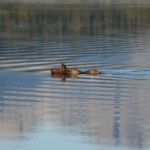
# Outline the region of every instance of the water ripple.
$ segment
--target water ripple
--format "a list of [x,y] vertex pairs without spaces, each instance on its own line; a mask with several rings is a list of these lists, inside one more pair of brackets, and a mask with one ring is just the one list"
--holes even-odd
[[[16,116],[15,123],[11,120],[14,124],[20,122],[19,114],[26,119],[22,120],[23,125],[29,130],[35,126],[33,122],[41,122],[42,118],[48,118],[43,120],[57,126],[66,127],[67,132],[73,128],[79,132],[74,133],[91,138],[90,142],[99,143],[110,143],[118,137],[120,133],[119,130],[126,132],[126,136],[133,137],[138,141],[136,131],[144,132],[149,128],[144,126],[142,130],[137,127],[143,123],[136,119],[137,115],[142,120],[149,120],[148,114],[149,110],[149,95],[150,61],[148,48],[150,44],[149,40],[146,41],[142,39],[148,38],[148,35],[141,35],[137,43],[137,37],[127,36],[118,37],[116,36],[93,36],[81,37],[64,35],[58,36],[40,37],[42,38],[36,37],[29,39],[24,36],[1,34],[0,57],[0,77],[1,81],[0,92],[0,112],[6,112],[1,114],[0,121],[5,123],[10,118],[9,115]],[[80,75],[76,78],[67,78],[66,82],[62,82],[60,78],[52,78],[50,75],[50,68],[58,67],[62,61],[71,68],[77,68],[81,70],[96,69],[100,70],[104,73],[95,76],[87,75]],[[127,131],[127,125],[130,131],[134,125],[135,133]],[[127,138],[121,140],[125,143],[129,139]],[[22,133],[18,129],[15,134],[19,132],[22,137]],[[110,131],[106,130],[106,125],[107,127]],[[6,121],[2,119],[6,117]]]

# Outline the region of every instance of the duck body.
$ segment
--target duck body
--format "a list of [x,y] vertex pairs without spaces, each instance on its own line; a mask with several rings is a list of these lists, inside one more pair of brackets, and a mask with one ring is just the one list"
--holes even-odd
[[96,70],[98,69],[93,69],[83,72],[83,74],[93,74],[91,75],[101,74],[103,72]]
[[71,69],[67,69],[67,73],[68,73],[72,75],[77,75],[81,74],[81,71],[75,68],[69,68]]

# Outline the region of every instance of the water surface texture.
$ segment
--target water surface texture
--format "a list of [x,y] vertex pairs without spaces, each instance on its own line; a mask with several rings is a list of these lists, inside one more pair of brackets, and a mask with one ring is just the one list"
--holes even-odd
[[[141,5],[124,6],[104,5],[59,5],[31,4],[1,3],[0,8],[0,146],[2,150],[29,150],[34,149],[39,150],[43,149],[47,150],[51,149],[60,150],[84,150],[146,150],[150,149],[150,64],[150,6],[145,7]],[[50,73],[50,68],[58,67],[61,62],[72,68],[77,68],[84,71],[90,69],[98,69],[104,73],[95,76],[85,75],[80,75],[75,78],[53,78]]]

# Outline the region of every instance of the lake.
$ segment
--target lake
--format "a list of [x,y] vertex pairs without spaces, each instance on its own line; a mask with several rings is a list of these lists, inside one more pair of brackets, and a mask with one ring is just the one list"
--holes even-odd
[[[45,149],[84,150],[150,150],[150,54],[150,6],[145,4],[143,5],[109,5],[101,4],[85,5],[81,4],[67,5],[45,4],[13,3],[2,3],[0,6],[0,104],[0,146],[2,150],[29,150],[34,149],[38,150]],[[71,68],[77,68],[81,70],[97,69],[102,71],[102,74],[94,75],[86,75],[82,74],[72,78],[52,76],[49,69],[59,67],[62,62]]]

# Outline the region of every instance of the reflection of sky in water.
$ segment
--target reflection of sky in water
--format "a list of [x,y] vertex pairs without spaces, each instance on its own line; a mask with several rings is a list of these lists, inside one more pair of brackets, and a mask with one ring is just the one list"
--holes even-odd
[[[79,149],[94,150],[98,148],[98,147],[93,145],[93,146],[88,144],[84,144],[78,143],[80,138],[75,137],[71,136],[66,136],[59,134],[53,132],[52,134],[50,131],[45,131],[39,132],[37,131],[36,133],[31,135],[32,137],[32,141],[25,142],[27,141],[21,142],[17,142],[19,143],[15,146],[14,147],[14,142],[8,141],[4,141],[0,142],[1,148],[4,149],[5,149],[6,145],[8,145],[10,146],[7,146],[7,150],[16,150],[16,148],[22,149],[22,148],[27,150],[32,149],[40,150],[44,148],[45,150],[48,149],[53,149],[58,150],[63,148],[64,149],[70,149],[74,150]],[[48,126],[48,130],[50,129],[50,126]],[[45,127],[44,128],[45,130]],[[53,130],[54,132],[54,129]]]
[[[57,131],[58,129],[53,126],[49,126],[44,126],[43,127],[39,129],[41,131],[37,131],[29,136],[33,137],[32,138],[32,141],[18,141],[17,144],[14,144],[14,142],[8,141],[1,141],[0,144],[2,149],[6,149],[5,148],[7,144],[7,150],[17,150],[15,149],[26,150],[33,149],[40,150],[44,148],[45,150],[50,149],[57,149],[55,150],[64,149],[70,149],[75,150],[79,149],[94,150],[132,150],[132,148],[128,148],[119,146],[116,147],[116,145],[110,147],[104,144],[94,145],[90,145],[86,142],[86,138],[84,138],[84,143],[83,141],[83,137],[79,136],[74,136],[66,135],[55,133],[55,129],[57,133]],[[136,150],[141,150],[141,148],[136,148]],[[144,149],[147,150],[149,149]],[[42,132],[41,130],[42,129]]]
[[[23,73],[8,71],[1,71],[1,77],[6,78],[8,79],[9,85],[3,82],[1,94],[1,111],[0,115],[1,127],[0,125],[1,135],[0,133],[2,147],[10,147],[5,145],[9,143],[14,149],[21,146],[23,150],[33,148],[40,149],[42,145],[50,147],[51,146],[57,149],[61,148],[70,147],[77,148],[77,147],[89,149],[109,149],[110,147],[116,149],[123,149],[122,146],[128,147],[128,149],[136,147],[138,148],[146,146],[148,139],[143,138],[147,135],[147,130],[149,130],[148,122],[149,118],[149,93],[147,91],[149,86],[149,82],[145,80],[134,81],[133,79],[120,79],[102,76],[98,79],[84,79],[79,78],[75,79],[69,79],[63,84],[58,80],[50,78],[47,74]],[[145,92],[143,100],[143,90]],[[142,126],[144,121],[146,126]],[[33,84],[30,86],[31,79]],[[13,143],[18,140],[17,144]],[[27,82],[20,82],[25,81]]]

